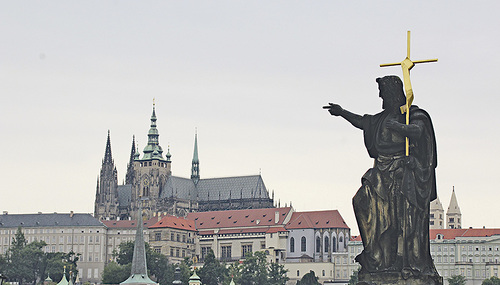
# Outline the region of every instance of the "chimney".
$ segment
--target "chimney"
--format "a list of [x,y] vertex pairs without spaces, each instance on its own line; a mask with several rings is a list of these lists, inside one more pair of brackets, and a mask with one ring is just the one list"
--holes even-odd
[[280,216],[279,211],[275,211],[275,223],[276,225],[279,221]]
[[73,218],[74,214],[74,212],[72,211],[70,211],[70,218]]

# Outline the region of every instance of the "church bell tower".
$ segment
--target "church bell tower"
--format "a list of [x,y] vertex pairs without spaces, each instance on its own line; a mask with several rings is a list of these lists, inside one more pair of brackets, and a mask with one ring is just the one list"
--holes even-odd
[[132,208],[133,216],[137,214],[139,197],[143,196],[146,200],[143,205],[143,209],[150,218],[158,209],[158,205],[157,205],[162,189],[165,184],[167,177],[171,175],[171,156],[169,152],[163,158],[163,150],[159,143],[159,134],[156,123],[157,119],[155,109],[155,105],[153,102],[153,111],[152,111],[150,128],[148,134],[148,142],[144,149],[142,159],[138,154],[134,154],[134,166],[135,178],[132,196]]

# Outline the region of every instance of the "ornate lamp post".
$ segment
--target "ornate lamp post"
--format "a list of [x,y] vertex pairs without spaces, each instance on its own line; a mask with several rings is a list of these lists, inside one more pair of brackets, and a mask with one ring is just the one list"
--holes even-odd
[[2,285],[7,278],[5,275],[1,274],[0,275],[0,285]]

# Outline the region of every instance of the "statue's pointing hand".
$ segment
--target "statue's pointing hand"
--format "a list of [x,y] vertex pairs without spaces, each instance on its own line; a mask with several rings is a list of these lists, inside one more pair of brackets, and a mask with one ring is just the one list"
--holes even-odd
[[334,116],[340,116],[343,110],[341,106],[337,104],[330,103],[328,104],[330,105],[322,107],[325,109],[328,109],[329,113]]

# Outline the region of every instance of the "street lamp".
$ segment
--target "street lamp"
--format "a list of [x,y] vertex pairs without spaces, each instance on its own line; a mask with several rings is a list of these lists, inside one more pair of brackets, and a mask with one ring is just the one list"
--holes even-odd
[[0,285],[2,285],[7,278],[5,275],[1,274],[0,275]]

